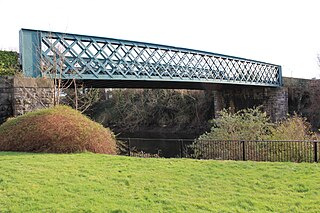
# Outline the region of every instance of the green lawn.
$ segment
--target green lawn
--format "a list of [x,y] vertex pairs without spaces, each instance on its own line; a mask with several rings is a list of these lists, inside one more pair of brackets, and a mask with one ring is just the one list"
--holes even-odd
[[0,212],[158,212],[297,212],[320,212],[320,164],[298,163],[273,163],[251,162],[217,161],[207,161],[187,159],[147,159],[86,153],[82,154],[35,154],[0,152]]

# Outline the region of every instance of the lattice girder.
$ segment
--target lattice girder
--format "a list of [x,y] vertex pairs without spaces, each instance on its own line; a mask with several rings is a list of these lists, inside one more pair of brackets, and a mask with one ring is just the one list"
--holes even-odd
[[53,32],[22,29],[20,32],[20,51],[24,74],[31,77],[46,77],[59,76],[63,79],[102,80],[139,80],[184,82],[237,84],[271,86],[281,86],[282,82],[281,66],[247,59],[201,51],[147,43],[107,38]]

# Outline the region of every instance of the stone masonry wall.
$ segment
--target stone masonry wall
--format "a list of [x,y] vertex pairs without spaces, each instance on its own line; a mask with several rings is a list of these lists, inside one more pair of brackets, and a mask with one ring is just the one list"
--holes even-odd
[[13,115],[16,116],[21,115],[34,110],[42,108],[47,108],[54,105],[54,96],[53,83],[50,79],[36,78],[29,78],[15,77],[13,83],[13,94],[14,92],[13,99]]
[[263,107],[264,105],[266,111],[270,116],[271,120],[276,121],[278,121],[286,117],[288,113],[288,89],[284,87],[279,87],[281,88],[265,88],[264,91],[264,98]]
[[13,95],[13,86],[12,88],[13,82],[13,78],[7,77],[1,77],[0,80],[0,124],[4,122],[7,118],[13,115],[13,101],[12,103]]
[[53,105],[54,101],[54,97],[53,82],[48,79],[41,79],[18,77],[1,77],[0,80],[0,124],[2,123],[9,117],[21,115],[36,109],[49,107]]
[[239,110],[253,107],[262,106],[267,113],[274,122],[283,118],[287,115],[288,111],[288,95],[287,88],[284,87],[278,88],[254,87],[242,86],[225,86],[213,92],[214,96],[214,105],[215,117],[219,116],[217,112],[225,108],[229,108],[233,112],[239,111]]
[[299,115],[305,116],[312,125],[314,129],[320,129],[320,79],[301,79],[284,77],[283,80],[284,85],[288,90],[288,110],[289,114],[297,113]]

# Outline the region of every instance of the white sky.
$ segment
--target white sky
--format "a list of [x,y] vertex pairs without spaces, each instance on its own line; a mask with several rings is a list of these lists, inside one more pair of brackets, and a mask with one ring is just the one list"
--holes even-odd
[[247,58],[282,65],[284,76],[308,78],[316,77],[320,79],[320,70],[317,63],[317,54],[320,54],[320,0],[189,0],[82,0],[56,0],[52,1],[30,0],[10,0],[0,2],[0,49],[13,50],[18,51],[19,43],[19,29],[24,28],[82,34],[154,43],[188,48]]

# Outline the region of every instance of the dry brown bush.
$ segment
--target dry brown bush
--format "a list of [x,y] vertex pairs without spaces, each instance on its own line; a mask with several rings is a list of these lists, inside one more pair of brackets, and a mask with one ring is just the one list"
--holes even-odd
[[66,106],[57,106],[53,108],[38,110],[9,120],[0,126],[0,151],[11,151],[34,152],[66,153],[81,152],[87,151],[97,153],[116,154],[116,141],[112,131],[93,121],[81,114],[81,113]]

